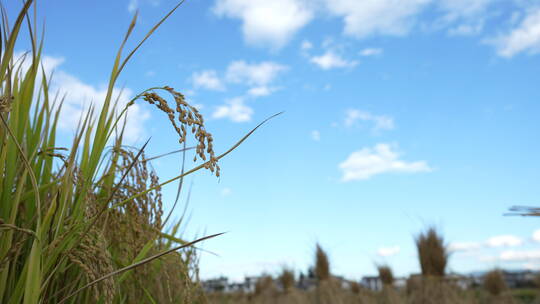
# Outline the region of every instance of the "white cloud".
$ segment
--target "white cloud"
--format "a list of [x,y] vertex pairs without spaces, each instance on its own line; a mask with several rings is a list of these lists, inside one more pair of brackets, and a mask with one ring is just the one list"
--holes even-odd
[[226,187],[222,189],[220,193],[221,196],[224,197],[228,196],[232,194],[232,190],[229,188]]
[[313,130],[311,133],[311,138],[315,141],[320,141],[320,132],[317,130]]
[[310,61],[318,66],[323,70],[327,70],[335,68],[351,68],[357,65],[359,63],[356,61],[349,61],[344,59],[339,55],[331,51],[327,51],[327,52],[320,56],[314,56],[310,58]]
[[523,241],[519,238],[515,236],[511,235],[498,235],[500,236],[495,236],[490,238],[486,241],[486,245],[490,247],[512,247],[519,246],[523,244]]
[[516,250],[506,250],[508,251],[504,251],[499,255],[499,259],[503,261],[523,261],[540,260],[540,250],[524,250],[520,251]]
[[188,90],[184,90],[183,92],[185,96],[187,96],[192,97],[196,95],[196,91],[191,89],[186,89]]
[[[45,74],[48,76],[62,64],[63,64],[66,58],[61,57],[57,57],[42,55],[41,59],[41,63],[45,71]],[[32,62],[32,58],[30,53],[21,52],[16,50],[13,55],[14,61],[18,64],[22,64],[20,69],[23,74],[30,68]],[[37,73],[37,78],[38,76],[41,83],[41,73]]]
[[435,24],[432,25],[435,29],[446,28],[449,36],[470,36],[480,34],[484,28],[484,24],[489,15],[487,12],[488,6],[494,2],[494,0],[442,0],[437,2],[438,8],[442,13],[442,16],[437,18]]
[[191,77],[193,84],[196,88],[205,88],[205,89],[221,91],[226,90],[224,85],[217,75],[216,71],[212,70],[205,70],[198,72],[194,72]]
[[386,247],[380,248],[377,250],[377,254],[382,257],[388,257],[393,256],[399,253],[400,251],[400,247],[398,246],[395,246],[391,247]]
[[311,49],[312,49],[313,45],[310,41],[306,40],[304,40],[303,42],[302,40],[301,46],[301,50],[303,51],[307,51]]
[[258,64],[250,64],[243,61],[234,61],[227,67],[226,77],[227,81],[234,83],[242,83],[247,85],[264,86],[270,83],[282,72],[288,69],[286,66],[271,62],[262,62]]
[[540,7],[528,11],[528,12],[520,24],[510,32],[493,39],[487,40],[484,42],[495,45],[497,49],[497,54],[500,56],[509,58],[522,52],[527,52],[531,54],[535,54],[540,52]]
[[391,130],[395,127],[393,118],[385,115],[375,115],[369,112],[356,109],[350,109],[346,111],[346,116],[344,122],[345,126],[350,127],[354,126],[358,121],[365,121],[374,123],[373,131],[386,130]]
[[491,263],[498,262],[498,258],[499,259],[497,256],[487,255],[481,255],[477,256],[478,261],[486,263]]
[[271,94],[277,90],[277,88],[270,87],[266,86],[257,86],[259,87],[254,87],[249,89],[247,93],[251,96],[254,97],[260,97],[267,96]]
[[226,118],[234,122],[245,122],[250,121],[252,116],[254,112],[253,109],[245,105],[244,100],[238,97],[226,101],[225,105],[218,106],[212,115],[212,117],[217,119]]
[[448,29],[448,34],[451,36],[471,36],[475,35],[480,34],[483,29],[484,24],[482,23],[484,22],[478,22],[474,24],[461,24],[452,28]]
[[[59,90],[66,93],[66,97],[63,104],[62,111],[59,121],[59,127],[65,130],[75,130],[81,119],[88,109],[91,103],[99,111],[105,99],[107,92],[106,86],[98,87],[85,83],[76,77],[58,69],[54,74],[51,86],[52,91]],[[132,143],[138,141],[145,133],[144,122],[150,118],[150,114],[141,108],[139,104],[135,103],[134,105],[130,106],[127,115],[127,121],[124,136],[127,141]],[[118,99],[118,108],[123,109],[133,95],[133,91],[127,88],[122,90],[116,87],[113,91],[113,100],[121,93]]]
[[[64,63],[65,59],[62,57],[43,56],[42,59],[42,64],[46,74],[48,75],[54,70],[62,64]],[[30,58],[27,59],[29,60],[25,60],[25,64],[29,64],[30,62]]]
[[525,269],[528,270],[536,271],[540,270],[540,264],[536,262],[537,263],[531,262],[527,262],[529,263],[525,263],[521,266]]
[[[459,242],[451,243],[449,247],[450,251],[470,251],[487,248],[513,247],[522,246],[524,243],[523,239],[513,235],[498,235],[489,238],[484,242]],[[540,242],[540,228],[533,233],[532,239]]]
[[357,0],[325,0],[327,8],[332,14],[343,17],[345,25],[344,30],[345,34],[359,38],[364,38],[369,36],[378,34],[399,36],[407,34],[414,23],[414,18],[430,0],[365,0],[361,1]]
[[540,229],[538,229],[534,231],[532,237],[533,240],[537,242],[540,242]]
[[322,42],[322,47],[325,49],[335,49],[335,48],[339,49],[343,47],[343,45],[336,42],[334,37],[328,36]]
[[383,49],[379,48],[366,48],[359,52],[359,54],[362,56],[373,56],[380,55],[383,53]]
[[397,172],[407,173],[428,172],[432,171],[432,170],[425,161],[407,162],[399,159],[399,154],[392,150],[392,146],[388,144],[380,143],[371,148],[364,148],[358,151],[351,153],[345,161],[339,164],[339,167],[343,174],[341,179],[345,182],[359,180],[365,180],[370,178],[375,175],[384,173]]
[[313,10],[308,6],[307,1],[297,0],[217,0],[213,10],[214,14],[221,17],[236,18],[242,20],[242,31],[245,39],[248,44],[256,46],[268,46],[274,49],[278,49],[282,47],[303,27],[313,19]]
[[[139,8],[139,0],[130,0],[127,7],[128,11],[128,12],[133,13]],[[145,1],[147,2],[153,6],[158,6],[160,2],[159,0],[149,0]]]
[[138,6],[138,0],[130,0],[128,6],[128,8],[127,8],[130,13],[133,13],[137,10]]
[[[59,92],[66,95],[58,121],[58,125],[61,130],[73,132],[75,131],[79,123],[92,103],[96,111],[100,110],[106,97],[107,89],[105,85],[99,87],[88,84],[73,75],[68,73],[60,68],[65,59],[61,57],[55,57],[46,55],[42,57],[42,62],[46,75],[50,75],[54,69],[54,74],[50,86],[50,92]],[[124,134],[125,140],[130,143],[134,143],[145,134],[145,129],[144,122],[150,118],[150,114],[142,108],[136,103],[130,107],[127,113],[128,117]],[[119,88],[114,88],[113,93],[113,100],[122,92],[118,100],[118,108],[122,110],[134,93],[128,88],[123,89],[123,91]],[[23,63],[22,70],[24,71],[28,69],[30,65],[30,59],[28,56]],[[21,57],[24,53],[18,52],[14,54],[15,59]],[[41,76],[39,76],[38,83],[41,81]]]
[[452,252],[467,251],[471,251],[483,248],[481,243],[471,242],[456,242],[450,244],[448,249]]
[[442,0],[437,3],[442,11],[443,10],[446,14],[444,19],[453,20],[460,18],[465,18],[474,17],[484,12],[487,8],[494,0]]

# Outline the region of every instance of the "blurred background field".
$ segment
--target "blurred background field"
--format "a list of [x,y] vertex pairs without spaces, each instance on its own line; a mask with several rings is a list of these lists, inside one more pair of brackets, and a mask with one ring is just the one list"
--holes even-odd
[[496,269],[481,273],[466,274],[450,273],[445,272],[449,256],[443,237],[432,227],[418,235],[416,242],[421,272],[404,277],[395,277],[389,265],[377,265],[378,275],[364,277],[358,281],[347,279],[331,272],[331,264],[325,251],[317,244],[315,250],[313,264],[307,271],[298,273],[286,267],[278,275],[263,274],[259,276],[247,277],[241,282],[230,282],[224,277],[203,281],[202,286],[210,303],[416,303],[540,303],[540,273],[531,271],[507,271]]

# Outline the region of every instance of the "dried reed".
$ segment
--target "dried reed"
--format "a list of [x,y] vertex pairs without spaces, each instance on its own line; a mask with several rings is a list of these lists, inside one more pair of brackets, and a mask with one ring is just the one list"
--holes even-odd
[[501,294],[508,289],[508,288],[505,281],[501,271],[497,269],[493,270],[492,270],[485,274],[483,281],[483,286],[486,291],[490,294],[494,296],[497,296]]
[[257,296],[274,296],[276,292],[276,288],[274,280],[270,275],[262,275],[257,281],[255,285],[254,295]]
[[294,287],[295,283],[295,279],[293,270],[286,268],[284,268],[281,273],[278,279],[282,287],[284,292],[287,293],[291,291]]
[[318,281],[325,281],[329,280],[331,276],[330,269],[330,264],[327,253],[326,253],[320,245],[321,244],[316,244],[315,255],[315,261],[314,272],[315,276]]
[[394,278],[392,270],[389,266],[385,265],[380,265],[382,266],[377,266],[378,274],[379,272],[379,277],[384,286],[392,286],[394,283]]
[[424,232],[418,235],[415,241],[422,274],[424,276],[444,277],[446,267],[448,260],[448,253],[442,236],[437,232],[435,228],[431,227]]

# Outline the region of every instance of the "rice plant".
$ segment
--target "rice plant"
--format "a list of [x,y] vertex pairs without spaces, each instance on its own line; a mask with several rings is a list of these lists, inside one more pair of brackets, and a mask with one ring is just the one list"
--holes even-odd
[[[153,303],[204,302],[205,298],[197,284],[197,256],[193,244],[217,235],[212,235],[189,242],[176,236],[180,223],[173,224],[170,232],[166,231],[161,196],[161,188],[205,167],[219,177],[218,161],[242,143],[256,128],[251,131],[229,150],[218,156],[214,152],[212,135],[206,129],[201,114],[185,100],[182,94],[167,86],[150,88],[137,95],[123,108],[119,108],[113,90],[120,74],[130,59],[155,31],[183,2],[179,3],[160,20],[132,50],[126,53],[124,49],[137,21],[137,14],[133,17],[114,59],[104,102],[100,108],[90,107],[81,120],[69,149],[57,147],[57,126],[63,99],[49,91],[51,76],[46,74],[41,62],[44,40],[39,37],[35,20],[31,15],[32,0],[26,0],[13,24],[9,25],[6,11],[2,7],[0,40],[0,173],[0,303]],[[146,144],[139,149],[126,148],[123,144],[123,119],[134,102],[148,102],[165,114],[178,134],[178,142],[183,145],[191,136],[196,142],[196,159],[203,160],[201,164],[162,183],[150,167],[144,152]],[[32,49],[22,58],[15,58],[15,46],[25,23]],[[175,106],[171,108],[165,96],[169,96]]]

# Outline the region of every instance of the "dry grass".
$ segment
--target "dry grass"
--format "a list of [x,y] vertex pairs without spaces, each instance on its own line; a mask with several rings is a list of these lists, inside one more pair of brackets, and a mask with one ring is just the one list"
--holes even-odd
[[444,277],[446,268],[448,261],[448,252],[442,236],[437,231],[434,227],[430,227],[426,231],[419,234],[415,241],[420,265],[423,277]]
[[[408,279],[406,288],[400,289],[393,286],[394,278],[391,268],[387,266],[377,266],[379,276],[384,285],[381,291],[370,291],[363,287],[357,282],[349,282],[348,286],[342,284],[336,277],[332,277],[327,253],[317,244],[315,250],[315,258],[313,270],[314,276],[318,279],[314,289],[301,290],[294,288],[284,293],[277,293],[272,278],[268,276],[263,277],[258,285],[257,291],[253,295],[247,294],[209,294],[209,303],[242,303],[265,304],[269,303],[322,304],[351,304],[355,303],[368,304],[493,304],[515,303],[509,293],[502,293],[496,296],[490,295],[483,290],[462,290],[451,280],[444,277],[445,268],[448,261],[443,239],[434,229],[430,228],[419,234],[415,241],[423,254],[418,256],[421,264],[423,260],[434,264],[424,267],[429,270],[421,275],[413,275]],[[436,254],[438,256],[433,259],[425,255]],[[441,257],[445,258],[444,263],[440,263]],[[282,280],[284,272],[278,279]]]
[[[315,290],[307,291],[294,289],[287,293],[268,293],[264,295],[253,295],[236,293],[232,294],[221,294],[213,293],[208,295],[208,301],[212,304],[216,303],[227,304],[245,303],[260,304],[309,304],[313,303],[320,304],[373,304],[386,303],[390,304],[407,303],[405,302],[388,302],[388,294],[368,292],[364,290],[354,293],[347,289],[343,289],[338,285],[330,283],[330,281],[325,281]],[[394,292],[393,296],[401,297],[398,292]]]
[[256,296],[275,295],[277,290],[275,283],[273,279],[270,275],[262,275],[257,281],[255,285],[254,295]]
[[508,289],[505,282],[502,274],[500,270],[495,269],[487,273],[484,277],[483,286],[486,291],[490,294],[494,296],[497,296],[501,294]]
[[392,286],[394,283],[394,278],[392,270],[389,266],[385,265],[383,266],[377,266],[378,274],[379,272],[379,277],[382,283],[387,286]]
[[497,304],[511,304],[515,302],[510,293],[501,271],[497,269],[494,269],[485,274],[483,281],[483,288],[488,294],[485,299],[485,303],[486,302]]
[[451,304],[470,303],[469,298],[454,285],[448,282],[441,277],[429,276],[431,277],[422,276],[418,276],[410,279],[409,285],[407,287],[408,295],[407,299],[408,303],[415,304],[430,303]]
[[350,286],[350,290],[353,294],[357,295],[358,294],[362,291],[362,286],[357,282],[351,282]]
[[316,244],[315,254],[315,258],[314,273],[316,278],[319,282],[322,281],[327,281],[329,280],[331,276],[330,269],[330,264],[327,253],[326,253],[320,245],[321,244]]
[[288,268],[284,268],[281,273],[278,279],[284,292],[287,293],[291,291],[292,291],[295,286],[295,280],[294,271]]
[[408,302],[412,304],[432,303],[433,301],[437,301],[442,304],[448,304],[469,303],[469,299],[465,297],[458,287],[445,279],[445,274],[449,256],[443,237],[434,227],[430,227],[423,232],[419,233],[415,240],[420,267],[422,272],[422,276],[411,276],[407,282],[407,286]]

